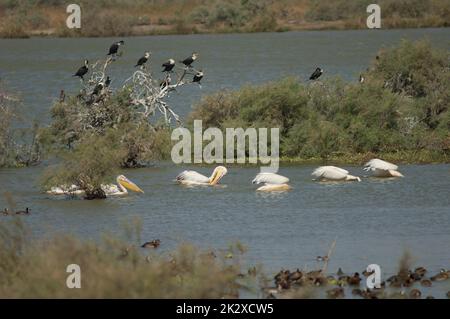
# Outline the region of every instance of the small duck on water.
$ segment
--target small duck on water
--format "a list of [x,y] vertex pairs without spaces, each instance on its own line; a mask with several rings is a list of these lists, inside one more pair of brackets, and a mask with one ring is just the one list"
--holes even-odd
[[355,274],[347,279],[348,284],[352,286],[359,286],[361,279],[360,274],[356,272]]
[[409,294],[409,297],[412,299],[419,299],[422,295],[421,291],[417,289],[412,289]]
[[333,299],[343,298],[345,297],[344,290],[342,287],[337,287],[326,291],[328,298]]
[[161,242],[159,239],[155,239],[157,240],[153,240],[149,242],[144,243],[141,247],[144,248],[155,248],[155,249],[159,247]]
[[317,256],[316,259],[316,261],[321,262],[325,262],[329,260],[329,257],[327,256]]
[[440,273],[439,273],[429,279],[431,279],[431,281],[444,281],[450,278],[450,272],[444,269],[441,269]]
[[19,215],[27,215],[31,213],[31,211],[28,207],[23,211],[18,211],[14,214]]
[[5,216],[10,214],[8,208],[5,208],[2,212],[3,216],[4,214]]

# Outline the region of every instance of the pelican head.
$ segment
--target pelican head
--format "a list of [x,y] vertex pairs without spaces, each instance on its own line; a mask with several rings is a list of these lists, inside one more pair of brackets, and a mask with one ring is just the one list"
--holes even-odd
[[388,170],[388,171],[392,177],[403,177],[405,176],[401,173],[395,170]]
[[144,191],[126,177],[123,175],[119,175],[117,178],[117,183],[129,190],[132,191],[137,192],[144,193]]
[[361,178],[356,176],[351,175],[347,175],[346,180],[347,181],[354,181],[361,182]]
[[215,168],[210,178],[209,179],[209,184],[212,185],[216,185],[227,173],[227,169],[223,166],[219,166]]

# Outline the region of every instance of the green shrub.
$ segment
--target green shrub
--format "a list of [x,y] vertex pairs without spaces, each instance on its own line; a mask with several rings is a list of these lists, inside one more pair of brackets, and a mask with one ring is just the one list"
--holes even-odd
[[191,122],[195,119],[202,119],[207,126],[216,126],[224,128],[232,123],[244,127],[279,127],[281,135],[281,155],[287,157],[299,157],[303,159],[320,158],[326,159],[347,154],[393,154],[401,152],[415,152],[425,150],[431,154],[439,154],[444,161],[449,157],[449,132],[450,78],[448,53],[432,48],[425,42],[402,42],[399,46],[380,52],[371,69],[365,75],[365,83],[346,83],[338,79],[331,79],[309,83],[302,83],[293,77],[262,85],[244,87],[237,91],[222,92],[205,97],[195,107],[190,117]]

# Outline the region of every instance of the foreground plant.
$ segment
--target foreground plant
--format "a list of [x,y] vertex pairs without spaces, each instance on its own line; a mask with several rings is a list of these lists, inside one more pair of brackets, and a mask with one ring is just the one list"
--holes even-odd
[[19,115],[20,100],[19,97],[8,91],[0,80],[0,167],[16,167],[33,165],[40,162],[41,153],[36,138],[38,128],[36,124],[31,128],[26,130],[15,128],[13,123],[23,120]]
[[[130,230],[134,225],[128,224],[131,237],[105,237],[102,242],[81,241],[69,236],[58,236],[45,240],[32,240],[21,221],[17,219],[9,222],[0,221],[0,298],[234,298],[239,296],[240,289],[245,289],[245,280],[238,276],[241,272],[238,255],[240,254],[237,248],[232,250],[234,258],[226,258],[231,252],[219,252],[203,251],[189,244],[182,244],[172,252],[163,252],[141,248],[140,236]],[[70,274],[66,272],[67,266],[73,264],[80,266],[81,274],[81,289],[69,289],[66,285],[66,280]]]

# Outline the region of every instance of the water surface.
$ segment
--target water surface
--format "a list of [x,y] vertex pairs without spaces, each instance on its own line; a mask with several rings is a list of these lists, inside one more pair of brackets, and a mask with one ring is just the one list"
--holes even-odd
[[[281,173],[291,178],[293,191],[280,194],[257,194],[251,181],[258,171],[256,167],[229,167],[229,173],[223,180],[224,188],[186,188],[173,184],[173,178],[185,168],[168,163],[158,163],[154,167],[123,172],[145,190],[145,194],[99,201],[56,199],[41,192],[37,183],[45,165],[23,169],[0,169],[0,192],[9,190],[20,208],[31,207],[34,212],[25,220],[37,237],[57,232],[71,233],[83,238],[97,239],[105,232],[118,233],[125,221],[138,216],[143,222],[143,240],[161,238],[161,250],[169,250],[181,242],[192,242],[202,247],[222,249],[239,240],[249,247],[246,260],[249,264],[261,263],[268,272],[275,272],[281,268],[316,267],[315,256],[326,254],[331,243],[336,239],[338,244],[328,269],[335,271],[339,266],[348,271],[361,271],[370,263],[380,264],[386,274],[393,273],[404,249],[411,251],[417,264],[422,264],[434,271],[450,265],[450,165],[408,165],[400,167],[406,178],[393,180],[365,179],[361,183],[323,184],[311,182],[312,166],[289,166],[281,168]],[[360,72],[364,70],[380,48],[396,44],[401,38],[416,39],[427,37],[434,45],[449,49],[450,29],[418,29],[414,30],[366,31],[335,31],[221,35],[164,36],[125,38],[125,55],[112,67],[113,86],[117,87],[133,70],[132,66],[145,50],[151,50],[157,66],[169,57],[180,59],[197,50],[201,55],[197,64],[207,73],[202,88],[184,88],[170,98],[172,105],[183,116],[189,113],[192,105],[204,95],[219,90],[237,88],[247,83],[260,83],[291,75],[306,79],[317,65],[325,69],[324,78],[338,75],[349,81],[356,81]],[[44,123],[49,121],[49,109],[62,88],[69,92],[76,92],[79,82],[70,76],[87,57],[91,61],[104,56],[113,39],[36,39],[23,40],[0,40],[0,77],[8,82],[9,87],[23,93],[25,114]],[[347,167],[355,176],[364,174],[360,167]],[[213,168],[195,167],[207,176]],[[0,196],[0,209],[6,205],[4,198]]]

